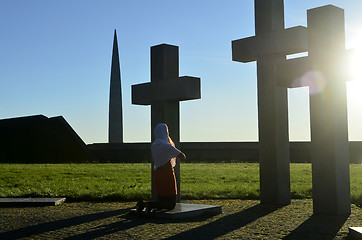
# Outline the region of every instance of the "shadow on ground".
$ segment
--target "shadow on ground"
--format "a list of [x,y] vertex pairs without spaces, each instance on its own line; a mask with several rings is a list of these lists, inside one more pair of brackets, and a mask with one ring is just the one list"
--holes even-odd
[[[278,209],[279,207],[262,205],[259,204],[243,211],[223,217],[215,221],[197,228],[192,229],[175,235],[168,239],[213,239],[233,231],[245,225]],[[180,219],[176,220],[164,219],[140,218],[134,216],[126,215],[121,221],[104,226],[104,225],[92,231],[73,236],[66,239],[92,239],[108,235],[148,223],[163,224],[173,222],[177,223],[199,221],[203,221],[207,219],[207,216],[190,219]]]
[[167,239],[214,239],[224,235],[242,227],[252,222],[277,210],[279,207],[275,206],[258,204],[252,207],[237,213],[226,216],[219,219],[215,221],[197,228],[194,228],[190,230],[180,233]]
[[52,231],[54,231],[73,226],[78,225],[85,223],[103,219],[122,214],[124,214],[130,210],[128,209],[122,209],[120,210],[110,211],[85,215],[81,216],[77,216],[72,218],[59,220],[51,222],[42,223],[37,225],[22,228],[11,231],[0,233],[0,239],[18,239],[32,236]]
[[[35,238],[39,235],[56,234],[64,239],[92,239],[101,237],[118,239],[121,237],[136,239],[141,238],[153,238],[171,236],[167,239],[214,239],[219,237],[223,237],[253,239],[279,239],[285,236],[283,239],[334,239],[348,219],[347,217],[340,217],[307,215],[298,215],[297,209],[291,213],[291,206],[281,207],[270,205],[255,204],[257,205],[250,205],[242,211],[227,213],[213,217],[203,216],[191,219],[176,219],[172,220],[168,219],[142,218],[127,214],[130,210],[129,205],[120,209],[95,213],[72,217],[65,217],[62,219],[38,224],[0,233],[0,239],[8,239]],[[284,222],[280,216],[285,217],[290,221]],[[237,209],[241,206],[237,204],[231,209]],[[261,226],[261,229],[255,229],[254,226]],[[137,232],[140,230],[145,232]]]
[[[158,225],[166,224],[171,223],[186,223],[204,221],[211,216],[202,216],[190,219],[164,219],[148,217],[138,217],[134,215],[128,214],[124,214],[126,215],[120,216],[120,221],[116,222],[106,225],[101,225],[91,231],[72,236],[73,237],[66,238],[67,240],[86,239],[92,239],[102,237],[127,230],[127,229],[131,229],[138,226],[147,224],[152,223]],[[174,239],[174,237],[171,238]]]
[[311,217],[288,235],[282,239],[318,239],[333,240],[336,236],[339,231],[346,222],[348,218],[347,216],[322,216],[312,215]]

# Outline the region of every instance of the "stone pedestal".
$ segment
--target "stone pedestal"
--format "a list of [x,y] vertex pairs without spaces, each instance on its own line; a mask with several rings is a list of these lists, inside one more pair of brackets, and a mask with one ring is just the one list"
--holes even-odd
[[349,232],[348,239],[353,240],[361,240],[362,238],[362,227],[349,227]]
[[[150,217],[154,218],[169,219],[185,219],[194,218],[202,216],[212,216],[217,215],[222,213],[222,207],[218,205],[211,205],[195,204],[181,203],[177,203],[175,208],[173,210],[167,211],[162,210],[160,211],[156,211],[151,214]],[[131,209],[131,214],[136,214],[136,209]]]
[[0,207],[32,207],[49,206],[53,206],[61,204],[65,202],[66,198],[0,198]]

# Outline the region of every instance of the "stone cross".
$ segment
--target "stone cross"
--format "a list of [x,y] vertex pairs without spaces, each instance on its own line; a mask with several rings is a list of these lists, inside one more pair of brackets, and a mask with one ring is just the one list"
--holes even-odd
[[[168,125],[170,136],[178,149],[180,147],[179,122],[179,102],[187,100],[197,99],[201,99],[200,78],[185,76],[179,78],[179,60],[178,47],[172,45],[162,44],[151,47],[151,82],[142,84],[132,85],[132,104],[145,105],[151,105],[151,137],[153,143],[154,137],[153,130],[158,123],[165,123]],[[178,159],[175,170],[178,191],[177,200],[180,203],[180,163]],[[153,174],[152,175],[152,198],[156,199],[155,189],[153,183]],[[151,171],[153,172],[153,163]]]
[[123,131],[122,108],[122,102],[121,83],[120,68],[118,48],[116,31],[115,29],[114,34],[113,48],[111,68],[110,87],[109,110],[109,130],[108,137],[109,143],[123,143]]
[[308,57],[298,58],[285,61],[278,66],[277,71],[278,84],[285,87],[294,87],[309,86],[310,96],[310,107],[312,174],[313,194],[313,209],[315,214],[340,215],[350,215],[350,203],[349,155],[347,111],[346,84],[346,70],[343,63],[348,55],[345,48],[344,10],[337,7],[328,5],[308,10]]
[[303,52],[307,50],[307,33],[306,28],[300,26],[287,29],[284,28],[284,5],[283,0],[255,0],[255,36],[238,40],[232,41],[232,55],[233,61],[246,62],[257,61],[258,112],[259,130],[259,153],[260,175],[260,195],[262,203],[284,205],[290,203],[290,187],[289,148],[287,100],[287,89],[278,87],[276,83],[275,70],[276,63],[284,59],[287,54]]

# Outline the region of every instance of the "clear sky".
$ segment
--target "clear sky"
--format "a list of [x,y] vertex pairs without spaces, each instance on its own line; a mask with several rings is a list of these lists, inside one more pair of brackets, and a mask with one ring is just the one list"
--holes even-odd
[[[105,1],[85,0],[66,0],[60,1],[38,0],[1,0],[0,5],[0,119],[39,114],[45,115],[49,117],[62,115],[86,143],[107,142],[109,88],[113,32],[117,29],[121,71],[123,100],[124,134],[124,142],[139,142],[150,141],[150,107],[131,105],[131,85],[150,81],[150,47],[163,43],[179,46],[180,76],[188,75],[201,78],[202,90],[202,99],[181,103],[181,141],[258,141],[257,121],[256,66],[254,62],[245,64],[232,61],[231,40],[254,36],[254,0],[202,1],[189,0],[177,1],[161,0],[145,1],[109,0]],[[285,0],[285,26],[289,27],[307,24],[307,9],[331,4],[345,9],[346,31],[346,48],[362,47],[362,1],[348,0]],[[309,100],[307,88],[289,90],[289,111],[290,141],[310,141],[309,118]],[[349,140],[362,140],[362,80],[348,83]]]

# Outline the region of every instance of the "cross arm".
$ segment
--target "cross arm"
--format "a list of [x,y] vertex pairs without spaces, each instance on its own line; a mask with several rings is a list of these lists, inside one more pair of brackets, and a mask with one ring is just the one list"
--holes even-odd
[[284,54],[284,55],[297,53],[307,51],[308,47],[308,39],[307,28],[302,26],[297,26],[280,31],[246,38],[232,41],[232,60],[240,62],[247,62],[256,61],[259,56],[267,55],[272,54]]
[[[313,71],[320,71],[320,69],[315,69],[318,64],[309,57],[302,57],[293,59],[285,60],[279,63],[276,67],[276,73],[277,85],[280,87],[294,88],[308,86],[307,73]],[[329,63],[329,68],[334,68],[335,74],[337,74],[342,78],[350,81],[353,77],[348,65],[350,64],[354,54],[356,53],[356,49],[348,49],[350,50],[345,50],[343,54],[337,56],[340,57],[335,57],[338,62],[333,64],[333,62]],[[332,59],[329,59],[322,62],[327,62]],[[304,79],[307,81],[303,81],[303,76],[307,78]]]
[[310,62],[309,57],[300,57],[302,58],[297,58],[283,61],[279,63],[276,67],[276,73],[277,85],[280,87],[292,88],[299,87],[303,87],[307,85],[303,86],[300,81],[297,81],[297,79],[301,78],[304,74],[313,69],[313,67],[311,63]]
[[149,105],[153,102],[160,101],[180,101],[197,99],[201,99],[201,87],[200,78],[193,77],[187,76],[171,79],[167,79],[160,81],[149,82],[142,84],[132,85],[132,104],[141,105]]

